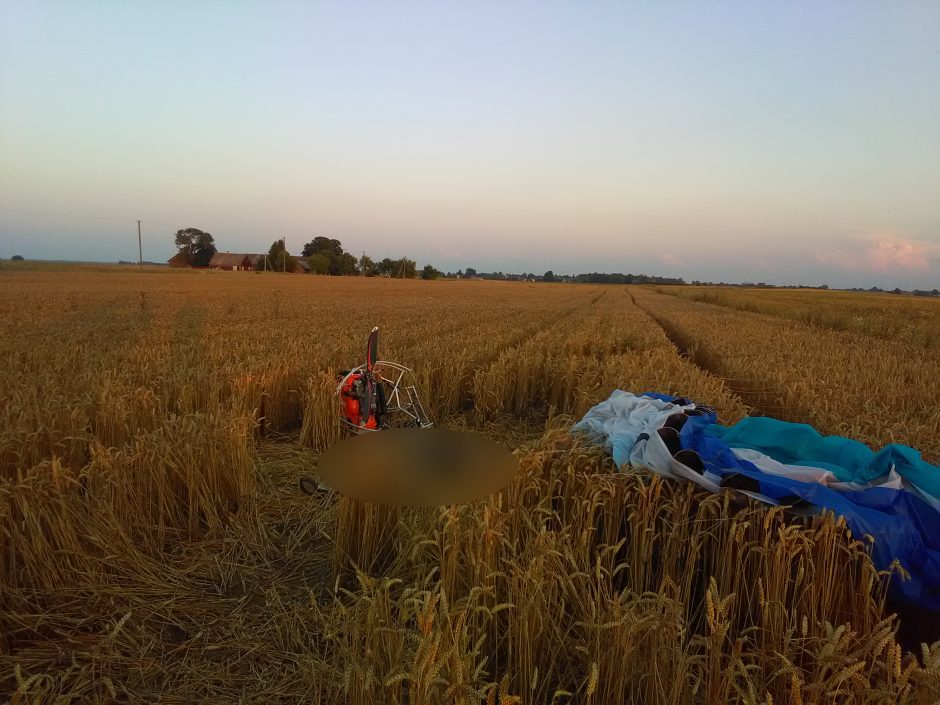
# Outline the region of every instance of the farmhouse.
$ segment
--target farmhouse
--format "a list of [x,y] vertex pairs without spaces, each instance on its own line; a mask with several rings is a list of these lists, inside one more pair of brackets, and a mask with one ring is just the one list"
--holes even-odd
[[168,266],[172,268],[185,268],[190,267],[189,257],[188,257],[187,253],[181,251],[168,260]]
[[239,253],[217,253],[212,256],[209,262],[209,269],[232,271],[254,271],[264,255]]
[[[265,258],[264,254],[217,252],[211,258],[208,264],[208,269],[230,271],[254,271],[262,268]],[[193,268],[186,253],[180,252],[168,260],[168,266],[175,268]],[[291,273],[304,274],[310,272],[310,266],[305,258],[292,258],[293,265],[289,268]]]

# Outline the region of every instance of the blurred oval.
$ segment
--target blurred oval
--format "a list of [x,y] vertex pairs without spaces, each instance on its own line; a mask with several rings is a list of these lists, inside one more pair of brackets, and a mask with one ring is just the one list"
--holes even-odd
[[507,448],[485,437],[473,433],[435,428],[407,428],[386,430],[354,436],[332,447],[319,459],[319,475],[323,483],[346,496],[375,503],[405,506],[434,506],[461,503],[484,497],[502,490],[518,472],[518,462]]

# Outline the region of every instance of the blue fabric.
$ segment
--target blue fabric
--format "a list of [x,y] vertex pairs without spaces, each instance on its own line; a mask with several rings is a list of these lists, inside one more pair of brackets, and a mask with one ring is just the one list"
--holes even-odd
[[910,492],[878,487],[846,492],[837,491],[819,483],[808,483],[764,473],[751,463],[737,458],[723,439],[716,434],[713,414],[697,417],[690,417],[679,433],[683,448],[695,450],[702,458],[707,468],[722,476],[739,473],[759,483],[759,492],[775,499],[796,496],[816,506],[830,510],[844,517],[854,537],[860,539],[866,534],[873,536],[872,559],[877,568],[887,570],[896,558],[910,575],[910,580],[903,580],[896,574],[892,579],[891,589],[898,597],[940,611],[940,515],[928,504]]
[[866,483],[888,474],[892,467],[903,477],[928,494],[940,498],[940,467],[927,463],[914,448],[892,443],[876,453],[863,443],[838,436],[824,436],[807,424],[790,423],[767,417],[749,417],[729,427],[715,425],[705,432],[722,440],[729,446],[754,449],[784,464],[803,465],[818,467],[831,471],[840,481]]
[[[824,437],[809,425],[788,423],[764,417],[747,418],[730,427],[718,426],[715,413],[690,416],[679,432],[682,448],[697,451],[707,470],[724,479],[734,473],[753,479],[761,494],[774,499],[798,497],[816,506],[843,516],[854,537],[861,540],[866,533],[875,539],[870,553],[875,566],[886,571],[896,559],[911,576],[907,581],[894,573],[890,588],[899,599],[940,611],[940,513],[913,492],[883,487],[874,487],[853,491],[839,491],[816,482],[806,482],[763,472],[756,465],[735,455],[732,447],[754,449],[784,464],[813,466],[830,470],[842,481],[865,483],[887,475],[892,467],[905,479],[932,496],[940,498],[940,468],[926,463],[915,449],[897,444],[889,445],[876,453],[862,443],[837,436]],[[643,396],[669,402],[680,398],[661,393],[647,392]]]

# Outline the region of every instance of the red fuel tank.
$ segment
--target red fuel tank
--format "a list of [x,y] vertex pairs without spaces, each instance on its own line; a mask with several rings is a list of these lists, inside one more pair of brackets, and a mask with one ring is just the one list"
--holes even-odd
[[[348,422],[356,426],[360,426],[360,400],[356,390],[357,384],[361,378],[361,374],[353,374],[348,377],[341,389],[341,395],[343,407],[342,411],[343,415]],[[377,425],[374,414],[370,414],[368,421],[364,427],[368,429],[375,429]]]

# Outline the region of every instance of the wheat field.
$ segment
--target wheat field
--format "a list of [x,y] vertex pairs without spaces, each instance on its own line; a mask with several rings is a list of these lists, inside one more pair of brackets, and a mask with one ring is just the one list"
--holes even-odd
[[[567,432],[573,422],[614,389],[682,394],[714,406],[725,424],[757,412],[797,420],[877,445],[895,440],[919,447],[935,463],[940,457],[940,360],[933,342],[938,302],[895,298],[891,306],[910,305],[913,330],[890,335],[803,319],[803,310],[825,310],[826,320],[857,316],[856,307],[879,308],[863,295],[844,305],[841,294],[786,292],[790,298],[710,299],[691,290],[511,282],[393,280],[118,268],[0,272],[0,692],[13,703],[591,703],[936,703],[940,698],[940,644],[900,645],[897,620],[886,602],[887,575],[872,566],[865,537],[853,537],[837,516],[794,517],[730,494],[714,495],[637,470],[619,473],[602,451]],[[381,357],[411,365],[428,412],[439,426],[480,432],[509,446],[519,460],[520,474],[503,493],[463,505],[415,510],[372,505],[326,492],[310,497],[297,490],[301,475],[316,474],[317,456],[340,440],[334,394],[336,372],[360,361],[371,326],[382,327]]]
[[659,288],[657,292],[744,311],[763,313],[803,322],[822,329],[851,332],[908,343],[916,347],[940,348],[940,317],[937,313],[938,300],[929,298],[916,298],[881,292],[873,293],[815,290],[748,289],[724,287],[673,287]]

